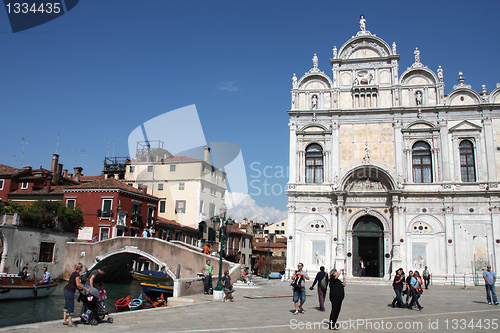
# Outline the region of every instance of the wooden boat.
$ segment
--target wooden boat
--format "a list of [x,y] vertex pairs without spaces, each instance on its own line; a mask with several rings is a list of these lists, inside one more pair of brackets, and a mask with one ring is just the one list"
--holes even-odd
[[167,301],[164,298],[163,294],[161,294],[161,296],[154,302],[153,303],[154,307],[156,308],[163,307],[167,305]]
[[115,304],[116,310],[118,312],[129,310],[128,304],[130,303],[131,299],[130,295],[129,294],[126,298],[122,298],[118,300]]
[[130,302],[128,305],[129,309],[132,310],[136,310],[142,308],[143,301],[142,297],[142,293],[139,297],[131,301]]
[[142,288],[145,294],[149,296],[155,298],[159,296],[157,295],[163,294],[167,297],[172,297],[173,295],[173,286],[169,286],[163,285],[144,282],[139,284]]
[[153,302],[150,298],[149,296],[147,299],[147,300],[142,303],[142,308],[145,309],[153,308],[154,306]]
[[281,279],[282,277],[282,275],[281,274],[277,272],[274,272],[269,274],[269,279]]
[[23,281],[20,277],[14,274],[0,274],[0,300],[21,299],[25,299],[46,297],[56,290],[57,284],[55,283],[47,284],[36,286],[34,282]]
[[142,271],[135,271],[134,274],[136,278],[140,281],[147,281],[151,280],[162,281],[171,281],[173,282],[172,278],[166,274],[167,273],[157,271],[149,270],[144,270]]

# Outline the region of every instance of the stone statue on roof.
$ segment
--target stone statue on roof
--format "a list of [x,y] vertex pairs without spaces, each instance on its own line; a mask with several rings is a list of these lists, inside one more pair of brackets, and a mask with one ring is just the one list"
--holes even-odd
[[396,49],[396,44],[394,41],[392,44],[392,51],[394,55],[397,54]]
[[318,58],[316,54],[317,53],[315,53],[312,59],[313,63],[313,68],[318,68]]
[[440,65],[437,71],[437,75],[440,82],[443,82],[443,70],[441,65]]
[[420,50],[419,52],[418,48],[417,46],[414,52],[415,58],[415,63],[420,63]]
[[337,48],[335,45],[332,50],[333,54],[333,57],[334,59],[337,58]]
[[295,73],[294,72],[292,79],[292,86],[295,90],[297,87],[297,78]]
[[362,31],[366,31],[366,20],[364,15],[360,15],[360,22],[359,20],[360,30]]

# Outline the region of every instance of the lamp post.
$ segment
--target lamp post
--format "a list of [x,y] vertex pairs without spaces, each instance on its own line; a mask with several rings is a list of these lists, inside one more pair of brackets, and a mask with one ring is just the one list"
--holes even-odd
[[220,207],[219,212],[220,217],[216,216],[212,217],[212,221],[215,225],[220,223],[219,234],[220,248],[219,255],[220,259],[219,264],[219,274],[218,281],[217,285],[215,289],[217,291],[223,291],[222,278],[222,266],[224,246],[224,239],[225,229],[227,225],[233,225],[234,223],[231,218],[226,219],[227,206],[223,203]]

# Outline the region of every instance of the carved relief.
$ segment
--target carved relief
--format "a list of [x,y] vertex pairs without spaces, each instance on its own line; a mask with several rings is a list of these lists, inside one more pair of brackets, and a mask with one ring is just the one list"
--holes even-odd
[[368,178],[365,180],[359,180],[352,183],[348,189],[349,192],[386,192],[387,190],[385,186],[380,182],[375,180],[373,181]]
[[353,85],[369,85],[373,84],[373,74],[370,72],[365,70],[361,70],[356,72],[356,77],[354,80]]

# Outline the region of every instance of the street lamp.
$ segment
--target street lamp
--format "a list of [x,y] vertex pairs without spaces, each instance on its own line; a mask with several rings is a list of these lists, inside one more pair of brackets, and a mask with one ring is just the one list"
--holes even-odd
[[215,289],[217,291],[223,291],[222,278],[222,265],[224,246],[224,238],[225,230],[227,225],[233,225],[234,221],[230,218],[226,219],[227,206],[223,203],[220,207],[219,212],[219,216],[212,217],[212,221],[215,225],[220,223],[219,233],[220,249],[219,276],[217,285]]

